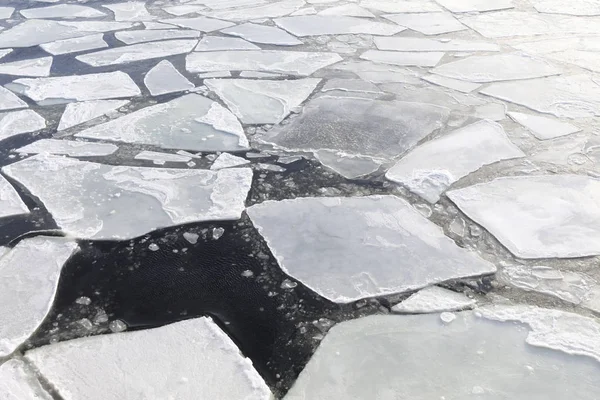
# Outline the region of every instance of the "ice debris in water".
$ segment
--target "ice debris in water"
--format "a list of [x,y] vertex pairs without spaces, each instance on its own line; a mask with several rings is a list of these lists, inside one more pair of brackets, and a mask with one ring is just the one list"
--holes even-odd
[[129,100],[92,100],[67,104],[64,112],[61,118],[57,131],[61,131],[94,119],[115,110],[128,104]]
[[235,25],[234,23],[226,21],[215,19],[203,17],[196,17],[194,18],[178,18],[161,20],[161,22],[166,23],[170,25],[175,25],[183,28],[187,28],[202,32],[209,32],[229,27]]
[[448,312],[442,312],[440,315],[440,319],[441,319],[443,323],[447,324],[451,323],[456,319],[456,315],[452,313]]
[[392,312],[403,313],[412,313],[416,314],[425,313],[433,313],[447,311],[459,311],[471,308],[475,305],[475,300],[469,298],[463,294],[454,292],[437,286],[430,286],[419,291],[400,303],[392,307]]
[[401,52],[391,51],[369,50],[360,55],[361,59],[372,61],[376,63],[381,63],[402,66],[411,66],[432,67],[437,65],[444,55],[442,52]]
[[0,86],[0,110],[8,110],[24,108],[28,107],[27,103],[26,103],[13,93],[5,88]]
[[126,44],[134,44],[153,41],[174,39],[193,38],[199,38],[200,34],[198,31],[174,29],[160,29],[156,30],[133,30],[116,32],[115,37],[120,41]]
[[116,21],[146,21],[155,19],[155,17],[150,14],[146,8],[145,2],[141,1],[131,1],[129,2],[117,3],[105,5],[102,6],[110,10],[114,13]]
[[16,191],[13,187],[4,177],[0,175],[0,218],[24,214],[28,214],[29,210]]
[[114,320],[109,323],[109,329],[114,333],[122,332],[126,330],[127,328],[127,326],[123,321],[119,320]]
[[15,358],[0,364],[0,398],[4,400],[24,400],[28,399],[43,400],[53,400],[52,396],[44,390],[37,378],[34,371],[23,361]]
[[214,228],[212,231],[212,238],[215,240],[217,240],[221,238],[225,231],[223,228],[219,227],[218,228]]
[[112,154],[119,149],[117,146],[113,144],[68,140],[46,139],[42,139],[15,150],[20,153],[35,154],[45,153],[59,155],[66,155],[74,157],[105,156]]
[[148,247],[148,249],[154,252],[159,250],[160,248],[157,244],[153,243],[151,243]]
[[145,75],[144,80],[145,85],[153,96],[188,90],[194,88],[194,85],[186,78],[167,60],[163,60],[156,65]]
[[184,232],[183,235],[184,239],[190,243],[191,244],[196,244],[199,238],[199,235],[191,232]]

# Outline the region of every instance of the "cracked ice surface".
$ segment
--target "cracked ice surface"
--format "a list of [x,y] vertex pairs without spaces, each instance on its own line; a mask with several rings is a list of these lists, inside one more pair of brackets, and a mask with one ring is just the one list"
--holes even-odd
[[[278,201],[268,201],[248,208],[247,212],[256,228],[265,239],[283,270],[323,296],[333,301],[344,303],[367,297],[401,292],[420,288],[450,279],[493,273],[496,268],[476,255],[458,247],[436,226],[425,218],[402,199],[392,196],[373,196],[353,198],[306,198]],[[286,224],[280,223],[285,216]]]
[[0,397],[4,400],[23,400],[27,399],[46,400],[52,400],[52,398],[42,387],[34,374],[24,361],[17,359],[12,359],[0,365]]
[[136,237],[155,229],[191,222],[238,219],[243,211],[246,197],[252,181],[252,171],[246,168],[217,171],[171,169],[113,166],[48,155],[38,155],[2,168],[3,172],[23,185],[42,201],[59,226],[67,233],[80,238],[122,240]]

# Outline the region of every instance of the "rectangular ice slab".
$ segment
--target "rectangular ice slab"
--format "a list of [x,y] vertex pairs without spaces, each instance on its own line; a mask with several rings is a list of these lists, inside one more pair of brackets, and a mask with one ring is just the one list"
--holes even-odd
[[151,42],[113,48],[83,55],[77,56],[76,59],[82,62],[95,67],[127,63],[156,58],[161,58],[173,55],[191,52],[198,42],[195,40],[170,40],[168,41]]
[[0,175],[0,218],[11,216],[24,214],[28,214],[29,210],[20,197],[16,191],[8,181],[4,177]]
[[386,178],[406,186],[412,191],[431,203],[436,203],[444,191],[455,182],[485,165],[506,159],[516,158],[526,156],[522,151],[510,142],[501,125],[491,121],[483,120],[454,131],[439,138],[425,143],[413,150],[394,165],[386,174]]
[[94,119],[117,109],[129,103],[129,100],[93,100],[81,102],[68,103],[61,118],[57,131],[61,131]]
[[0,398],[4,400],[52,400],[52,398],[42,387],[36,377],[34,372],[30,370],[26,363],[19,359],[12,359],[0,365]]
[[123,240],[133,238],[159,228],[192,222],[218,220],[238,219],[244,209],[245,200],[251,185],[252,173],[251,169],[228,169],[220,171],[145,168],[141,167],[112,166],[55,156],[41,154],[4,167],[2,171],[25,186],[32,194],[40,199],[58,224],[66,233],[79,238]]
[[52,6],[37,8],[29,8],[20,11],[20,14],[26,18],[30,19],[59,18],[65,19],[88,18],[100,18],[105,16],[106,14],[95,9],[96,8],[73,4],[61,4]]
[[45,153],[59,155],[66,155],[74,157],[104,156],[112,154],[119,149],[118,147],[112,144],[68,140],[46,139],[42,139],[15,150],[20,153],[33,154]]
[[95,34],[86,36],[69,39],[60,40],[39,45],[42,49],[51,54],[56,55],[65,54],[83,51],[108,47],[108,44],[103,39],[103,34]]
[[404,30],[404,28],[395,25],[372,21],[361,18],[340,16],[307,15],[309,16],[299,16],[279,18],[274,20],[277,25],[296,36],[301,37],[323,35],[352,34],[361,34],[384,35],[386,36],[393,35]]
[[40,237],[24,239],[0,258],[0,324],[0,358],[11,354],[36,331],[48,313],[53,303],[61,270],[65,263],[78,247],[76,242],[62,238],[38,236]]
[[268,201],[248,208],[247,212],[253,223],[265,240],[284,271],[321,295],[335,302],[348,303],[362,298],[402,292],[417,289],[450,279],[493,273],[496,268],[476,255],[456,246],[454,242],[444,235],[441,229],[425,218],[408,203],[394,196],[372,196],[353,198],[300,198],[292,200]]
[[29,59],[16,61],[0,64],[0,74],[33,77],[45,77],[50,75],[50,71],[53,61],[53,57],[41,57],[43,58]]
[[579,132],[581,129],[569,123],[564,122],[551,118],[531,114],[527,114],[516,112],[509,112],[508,115],[514,120],[531,131],[535,137],[541,140],[551,139],[562,136],[568,135],[574,133]]

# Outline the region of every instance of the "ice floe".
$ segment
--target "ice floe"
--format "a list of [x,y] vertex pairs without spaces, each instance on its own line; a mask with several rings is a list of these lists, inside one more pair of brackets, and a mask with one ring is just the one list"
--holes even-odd
[[401,37],[375,37],[374,42],[379,50],[406,51],[419,51],[428,52],[432,51],[451,52],[467,52],[478,51],[495,52],[500,51],[500,47],[493,43],[455,39],[451,40],[443,40],[427,38]]
[[397,313],[410,314],[433,313],[449,311],[458,311],[471,308],[476,304],[475,300],[469,298],[462,293],[458,293],[436,286],[432,286],[423,289],[412,295],[400,303],[392,307],[392,311]]
[[4,400],[24,400],[28,399],[43,400],[52,400],[52,397],[43,389],[34,373],[26,363],[19,359],[12,359],[0,365],[0,397]]
[[481,12],[503,10],[513,8],[512,0],[437,0],[435,1],[453,13]]
[[89,101],[73,103],[68,103],[59,123],[57,130],[59,131],[64,130],[99,117],[128,104],[129,100],[93,100]]
[[32,132],[40,130],[46,127],[45,119],[32,110],[21,110],[19,111],[15,111],[0,113],[0,140],[3,140],[19,134]]
[[210,32],[226,28],[236,24],[230,22],[221,20],[203,17],[197,17],[195,18],[187,18],[165,19],[160,21],[165,23],[195,30],[202,32]]
[[323,92],[335,91],[352,92],[365,93],[382,94],[383,92],[375,85],[369,82],[364,81],[359,79],[346,79],[334,78],[328,80],[323,86],[321,90]]
[[116,21],[146,21],[155,19],[155,17],[150,14],[146,8],[145,2],[128,1],[130,2],[126,2],[104,5],[102,6],[110,10],[114,13]]
[[574,133],[579,132],[581,129],[569,123],[560,121],[555,119],[536,115],[516,112],[509,112],[508,115],[514,120],[529,130],[537,138],[541,140],[551,139],[562,136],[568,135]]
[[477,83],[467,82],[442,76],[434,75],[428,75],[421,78],[426,81],[437,85],[455,90],[464,93],[469,93],[481,87],[482,85]]
[[386,159],[382,159],[346,153],[341,151],[322,150],[314,151],[314,156],[320,163],[348,179],[354,179],[377,171]]
[[189,14],[195,14],[201,11],[206,9],[206,7],[199,5],[193,5],[181,4],[183,5],[178,5],[166,7],[161,8],[169,14],[177,16],[181,16]]
[[451,191],[446,194],[465,214],[485,228],[515,255],[522,258],[561,258],[580,257],[600,254],[600,181],[586,176],[565,174],[566,175],[543,175],[502,177],[489,182]]
[[393,35],[404,30],[404,28],[395,25],[367,20],[362,18],[339,16],[307,15],[309,16],[299,16],[279,18],[274,20],[277,25],[296,36],[300,37],[321,35],[354,34]]
[[44,154],[40,154],[4,167],[2,171],[23,185],[44,204],[60,228],[72,236],[90,239],[130,239],[159,228],[192,222],[216,220],[238,219],[244,208],[244,203],[252,181],[252,171],[247,168],[218,171],[112,166]]
[[320,15],[343,16],[357,17],[361,17],[374,18],[375,15],[363,8],[355,4],[346,4],[328,8],[321,11],[316,14]]
[[203,37],[193,51],[211,51],[234,50],[260,50],[260,47],[257,46],[240,38],[235,38],[212,36]]
[[[268,201],[248,208],[247,212],[284,271],[321,295],[333,301],[345,303],[368,297],[401,292],[420,288],[449,279],[493,273],[496,267],[474,254],[456,246],[437,226],[425,218],[408,203],[394,196],[372,196],[353,198],[303,198],[279,201]],[[285,216],[286,224],[280,224]]]
[[491,121],[484,120],[459,129],[434,140],[425,143],[413,150],[394,165],[386,174],[386,178],[406,186],[412,191],[431,203],[437,203],[442,193],[456,181],[481,167],[501,160],[522,157],[526,156],[520,149],[510,142],[501,125]]
[[368,61],[356,60],[349,60],[330,67],[328,68],[332,69],[345,71],[349,71],[357,75],[363,80],[374,83],[397,82],[417,84],[420,82],[420,73],[404,68],[387,64],[380,64]]
[[432,1],[420,0],[362,0],[359,4],[360,6],[371,9],[388,13],[419,13],[428,12],[443,11],[440,7]]
[[40,47],[47,52],[53,55],[58,55],[103,48],[109,47],[108,45],[103,39],[103,35],[102,33],[96,34],[85,36],[70,39],[58,40],[53,42],[41,44]]
[[117,146],[113,144],[68,140],[46,139],[42,139],[15,150],[20,153],[35,154],[44,153],[60,155],[66,155],[74,157],[103,156],[109,155],[118,150]]
[[360,56],[361,59],[368,60],[377,63],[381,63],[402,66],[412,66],[433,67],[437,65],[444,55],[444,52],[402,52],[392,51],[368,50]]
[[219,169],[235,167],[243,165],[250,163],[251,162],[243,158],[232,155],[228,153],[222,153],[217,157],[209,169],[214,170],[219,170]]
[[[78,339],[42,347],[26,353],[26,359],[34,364],[41,373],[65,400],[115,400],[128,398],[220,399],[237,399],[270,400],[272,395],[266,383],[254,368],[251,361],[243,356],[232,340],[209,318],[204,317],[180,322],[153,329],[104,335]],[[168,374],[164,369],[169,366]]]
[[27,103],[22,100],[12,92],[5,88],[0,86],[0,110],[9,110],[22,108],[26,108],[28,107]]
[[61,270],[65,263],[77,248],[76,242],[62,238],[40,237],[24,239],[0,258],[0,303],[2,307],[0,311],[0,357],[6,357],[12,353],[36,331],[48,313],[53,303]]
[[16,61],[0,64],[0,74],[33,77],[45,77],[49,76],[53,61],[53,57],[41,57],[43,58],[29,59]]
[[600,5],[598,2],[591,0],[573,0],[567,3],[559,0],[532,0],[531,2],[536,10],[542,13],[561,14],[565,14],[579,16],[596,16],[600,15]]
[[248,143],[241,125],[233,114],[217,103],[197,94],[189,94],[167,102],[147,107],[111,121],[89,128],[78,133],[74,136],[87,138],[132,143],[153,145],[168,149],[182,149],[200,151],[222,151],[247,149]]
[[307,78],[295,80],[258,80],[238,79],[208,80],[203,83],[218,95],[235,115],[245,124],[273,124],[281,122],[290,112],[301,104],[314,90],[319,83],[321,79]]
[[13,7],[0,7],[0,19],[7,19],[11,17],[14,12],[15,8]]
[[163,60],[155,66],[145,75],[144,80],[145,85],[153,96],[170,93],[188,90],[196,87],[186,78],[167,60]]
[[402,26],[415,31],[420,32],[426,35],[435,35],[459,31],[468,29],[449,13],[434,12],[432,13],[420,13],[398,14],[392,14],[384,15],[384,17]]
[[233,9],[216,10],[209,12],[202,12],[206,15],[215,18],[220,18],[233,21],[244,21],[265,18],[275,18],[287,15],[301,8],[306,4],[304,0],[282,0],[262,5],[258,5],[247,7],[240,7]]
[[28,214],[29,210],[13,187],[4,177],[0,176],[0,218],[11,216],[24,214]]
[[239,25],[220,30],[226,34],[240,37],[248,41],[256,43],[291,46],[303,44],[300,40],[281,29],[276,27],[249,23]]
[[191,38],[197,38],[200,36],[200,32],[191,30],[167,29],[161,29],[159,30],[133,30],[116,32],[115,37],[120,41],[126,44],[135,44],[145,42],[174,39]]
[[134,157],[137,160],[147,160],[152,162],[157,165],[163,165],[167,162],[171,162],[186,163],[191,161],[191,157],[183,155],[178,154],[166,153],[150,151],[142,151]]
[[546,57],[559,61],[576,65],[582,68],[587,69],[594,72],[600,72],[600,53],[593,51],[584,51],[571,49],[569,50],[551,53],[546,55]]
[[30,19],[58,18],[65,19],[88,18],[100,18],[105,16],[106,14],[94,8],[75,4],[60,4],[51,6],[38,8],[30,8],[21,10],[20,13],[23,17]]

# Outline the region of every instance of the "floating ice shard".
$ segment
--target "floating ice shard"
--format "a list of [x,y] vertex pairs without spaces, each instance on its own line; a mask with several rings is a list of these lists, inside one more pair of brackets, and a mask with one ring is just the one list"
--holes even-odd
[[181,162],[185,163],[191,161],[191,157],[183,155],[150,151],[142,151],[134,157],[137,160],[147,160],[152,162],[157,165],[163,165],[167,162]]
[[22,100],[12,92],[5,88],[0,86],[0,110],[9,110],[22,108],[26,108],[28,107],[27,103]]
[[[26,358],[34,364],[65,400],[116,400],[128,398],[148,399],[152,398],[161,399],[173,398],[206,400],[211,399],[236,399],[269,400],[272,396],[268,387],[253,366],[251,361],[243,356],[232,340],[209,318],[204,317],[180,322],[154,329],[119,333],[78,339],[42,347],[26,353]],[[169,372],[164,370],[168,364]]]
[[67,104],[57,129],[59,131],[64,130],[99,117],[119,108],[129,103],[129,100],[94,100],[85,102],[71,103]]
[[250,163],[251,162],[243,158],[232,155],[228,153],[223,153],[218,156],[209,169],[214,170],[218,170],[226,168],[236,167]]
[[233,9],[228,9],[205,12],[202,14],[215,18],[220,18],[233,21],[244,21],[265,18],[275,18],[287,15],[299,9],[305,5],[305,0],[283,0],[263,5],[259,5],[251,7],[241,7]]
[[41,44],[40,47],[47,52],[53,55],[58,55],[83,51],[108,47],[108,44],[103,39],[103,33],[68,39],[60,40],[48,43]]
[[467,82],[463,81],[436,75],[428,75],[421,78],[428,82],[462,92],[463,93],[469,93],[481,87],[482,85],[477,83]]
[[449,13],[434,12],[432,13],[395,14],[384,15],[384,17],[400,25],[415,31],[420,32],[426,35],[436,35],[444,33],[454,32],[468,29]]
[[208,53],[204,52],[197,52],[190,54],[186,57],[186,69],[193,73],[230,70],[249,70],[267,72],[277,72],[285,74],[302,75],[310,75],[322,68],[342,60],[337,53],[314,52],[261,50],[259,51],[216,51]]
[[403,66],[412,66],[433,67],[437,65],[444,55],[444,52],[403,52],[391,51],[369,50],[361,54],[360,58],[378,63],[382,63]]
[[488,230],[518,258],[561,258],[580,257],[600,254],[600,181],[586,176],[567,175],[518,176],[498,178],[492,181],[448,192],[448,196],[465,214]]
[[[394,196],[371,196],[354,198],[303,198],[279,201],[268,201],[248,208],[247,212],[284,271],[321,295],[333,301],[344,303],[367,297],[396,293],[420,288],[450,279],[491,273],[495,272],[495,267],[474,254],[456,246],[437,226],[425,218],[408,203]],[[281,219],[285,216],[287,223],[281,225]],[[290,232],[289,226],[295,227]]]
[[0,52],[0,59],[4,58],[7,55],[13,52],[13,49],[1,49]]
[[32,132],[46,128],[46,123],[43,117],[31,110],[21,110],[19,111],[15,111],[3,113],[0,113],[0,140],[3,140],[19,134]]
[[111,121],[84,130],[74,135],[79,137],[158,146],[167,149],[183,149],[199,151],[232,151],[246,149],[248,145],[248,141],[239,122],[233,114],[219,104],[197,94],[189,94],[167,102],[147,107]]
[[483,89],[481,93],[507,101],[525,106],[533,110],[554,115],[560,118],[580,118],[600,116],[600,86],[587,74],[551,77],[515,82],[504,82],[494,83]]
[[437,0],[435,1],[453,13],[474,12],[482,12],[509,9],[513,8],[512,0]]
[[0,176],[0,218],[11,216],[24,214],[28,214],[29,210],[13,187],[4,177]]
[[357,17],[361,17],[374,18],[375,15],[363,8],[355,4],[347,4],[345,5],[336,6],[329,8],[325,9],[317,13],[319,15],[344,16]]
[[208,80],[203,83],[218,95],[235,115],[245,124],[275,124],[281,122],[292,110],[300,105],[314,90],[319,83],[321,79],[307,78],[295,80],[258,80],[238,79]]
[[23,17],[30,19],[59,18],[65,19],[88,18],[100,18],[105,16],[106,14],[94,8],[75,4],[60,4],[51,6],[39,8],[30,8],[21,10],[20,13]]
[[217,78],[228,78],[232,76],[230,71],[215,71],[213,72],[201,73],[197,75],[198,77],[202,79]]
[[526,156],[523,152],[510,142],[501,125],[491,121],[484,120],[459,129],[439,138],[425,143],[415,149],[405,156],[386,173],[386,178],[406,186],[412,191],[431,203],[436,203],[439,199],[441,194],[456,181],[481,167],[501,160],[522,157]]
[[112,144],[68,140],[46,139],[42,139],[15,150],[20,153],[36,154],[45,153],[59,155],[66,155],[74,157],[103,156],[112,154],[119,149],[118,147]]
[[152,20],[156,18],[149,13],[146,8],[145,2],[140,2],[131,1],[127,2],[105,5],[102,6],[109,9],[114,13],[116,21],[145,21]]
[[[331,329],[287,395],[284,400],[318,399],[323,400],[371,400],[375,392],[383,398],[397,398],[417,400],[447,399],[528,400],[532,399],[561,400],[574,397],[580,400],[592,400],[600,397],[600,384],[597,379],[588,379],[584,377],[596,377],[600,371],[598,363],[580,356],[574,356],[551,350],[529,346],[525,341],[526,333],[519,324],[495,322],[473,316],[476,312],[456,313],[456,319],[450,324],[441,323],[439,314],[413,315],[371,316],[341,323]],[[380,371],[402,371],[402,379],[393,379]],[[572,329],[574,339],[591,332],[579,333]],[[579,322],[574,328],[581,327]]]
[[392,307],[392,311],[398,313],[409,314],[434,313],[446,311],[458,311],[471,308],[476,304],[475,300],[469,298],[462,293],[458,293],[436,286],[430,286],[419,291],[400,303]]
[[13,7],[0,7],[0,19],[7,19],[11,17],[14,12],[15,8]]
[[145,85],[153,96],[170,93],[188,90],[196,87],[186,78],[167,60],[163,60],[155,66],[145,75],[144,80]]
[[259,50],[261,48],[245,40],[239,38],[235,38],[212,36],[204,36],[200,41],[194,50],[195,51],[210,51],[233,50]]
[[281,29],[276,27],[249,23],[239,25],[220,30],[226,34],[240,37],[254,43],[258,43],[289,46],[304,44],[300,40]]
[[558,137],[567,135],[581,131],[581,129],[571,124],[554,119],[535,115],[516,112],[509,112],[508,115],[514,120],[528,129],[537,138],[541,140],[552,139]]
[[406,51],[425,51],[423,52],[436,51],[468,52],[475,51],[500,51],[500,47],[494,43],[460,40],[461,39],[445,40],[441,40],[426,38],[400,37],[375,37],[374,42],[379,50]]
[[593,0],[574,0],[567,3],[559,0],[532,0],[531,2],[536,10],[542,13],[561,14],[565,14],[579,16],[596,16],[600,15],[600,4]]
[[382,159],[378,159],[371,157],[349,154],[339,151],[319,150],[314,152],[315,158],[325,166],[348,179],[355,179],[372,173],[378,170],[382,163],[387,160]]
[[438,5],[431,1],[415,0],[361,0],[359,6],[388,13],[415,13],[428,12],[443,11]]
[[44,57],[40,58],[22,60],[0,64],[0,74],[11,75],[35,77],[46,77],[50,75],[50,71],[53,61],[53,57]]
[[178,26],[180,27],[187,28],[203,32],[210,32],[226,28],[236,24],[230,22],[221,20],[203,17],[197,17],[195,18],[185,18],[169,19],[161,20],[160,22]]
[[52,398],[42,387],[36,377],[34,372],[30,370],[26,363],[19,359],[12,359],[0,365],[0,397],[4,400],[24,400],[28,399],[43,400],[52,400]]
[[158,30],[135,30],[116,32],[114,37],[126,44],[135,44],[145,42],[174,39],[189,38],[197,38],[200,36],[200,32],[191,30],[167,29],[162,29]]
[[0,311],[0,357],[6,357],[15,351],[40,325],[51,308],[56,291],[61,270],[64,264],[77,248],[77,243],[63,238],[51,237],[36,237],[22,240],[0,259],[0,303],[2,307]]
[[244,208],[244,203],[251,184],[252,173],[250,169],[228,169],[216,172],[204,170],[191,170],[118,166],[111,166],[62,157],[40,154],[7,166],[2,169],[8,176],[18,181],[42,201],[60,228],[69,234],[79,238],[121,240],[134,238],[155,229],[191,222],[217,220],[238,219]]
[[309,16],[299,16],[279,18],[274,20],[277,25],[296,36],[301,37],[323,35],[350,34],[361,34],[384,35],[386,36],[393,35],[404,30],[404,28],[395,25],[367,20],[362,18],[339,16],[307,15]]
[[198,42],[195,40],[171,40],[167,41],[151,42],[113,48],[92,53],[77,56],[76,59],[94,67],[121,64],[156,58],[161,58],[173,55],[191,52]]

